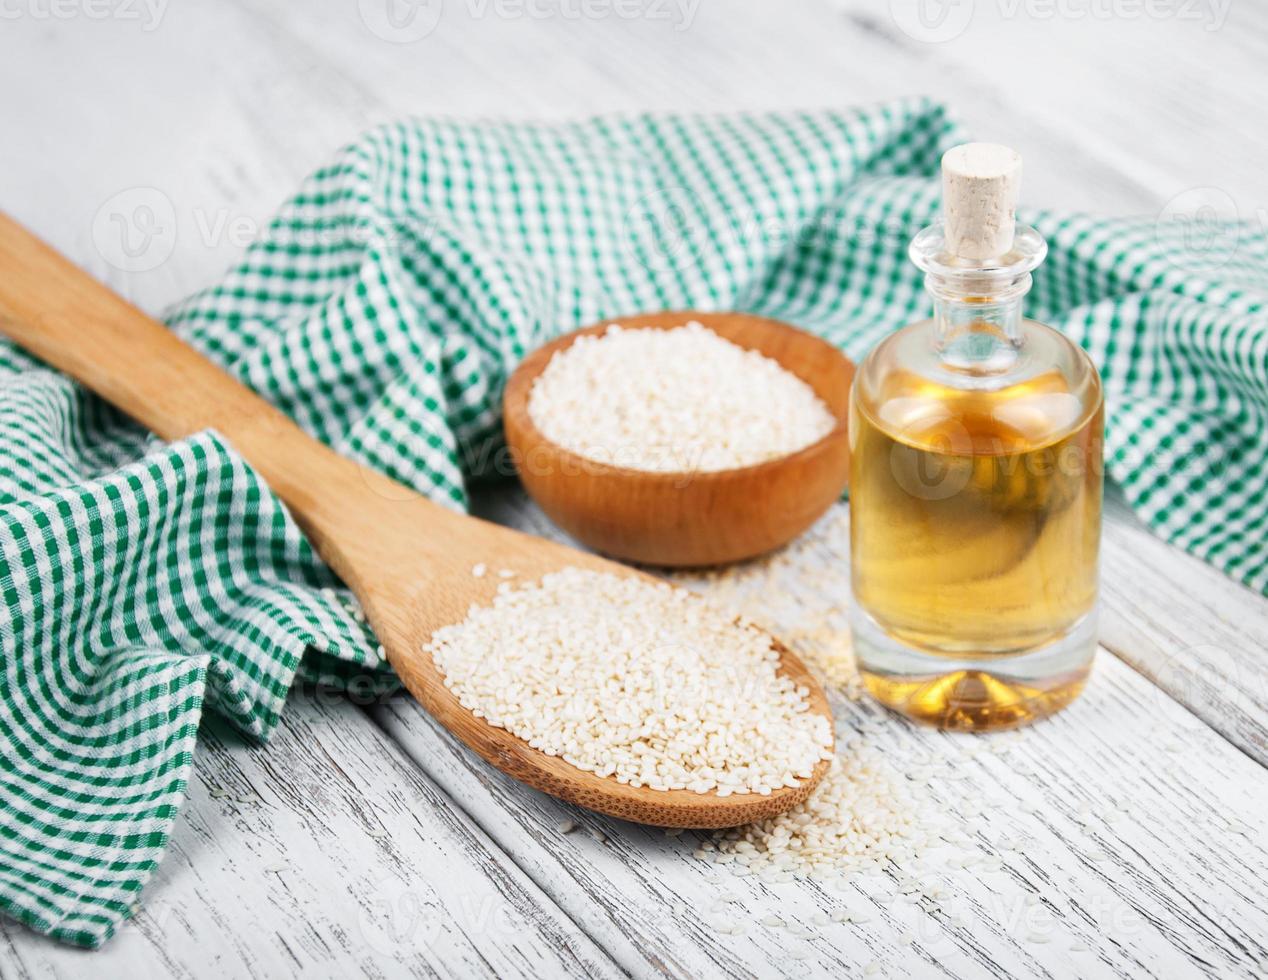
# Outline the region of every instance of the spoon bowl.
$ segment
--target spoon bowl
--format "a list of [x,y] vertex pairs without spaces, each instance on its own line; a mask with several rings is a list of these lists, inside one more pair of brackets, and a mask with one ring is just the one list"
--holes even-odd
[[[645,574],[568,547],[444,509],[404,486],[335,453],[158,323],[95,281],[8,218],[0,216],[0,332],[84,384],[165,439],[179,439],[213,426],[255,467],[284,502],[323,559],[355,593],[404,686],[439,723],[492,765],[534,788],[579,805],[628,820],[669,827],[721,828],[770,817],[803,801],[829,768],[824,760],[797,787],[774,790],[770,795],[703,793],[635,788],[579,769],[476,717],[459,703],[424,647],[436,629],[464,620],[471,605],[491,603],[502,577],[473,575],[475,564],[515,572],[514,581],[527,582],[568,566],[637,577]],[[808,689],[811,710],[831,719],[824,693],[793,653],[781,647],[779,672]]]
[[829,408],[837,424],[818,441],[795,452],[751,466],[715,471],[665,472],[630,469],[583,457],[549,440],[534,423],[528,405],[532,387],[554,356],[582,337],[604,333],[612,321],[607,321],[561,336],[530,354],[514,372],[505,391],[503,412],[506,435],[524,487],[553,521],[576,539],[605,554],[643,564],[671,567],[709,566],[751,558],[782,546],[807,529],[842,493],[848,476],[849,452],[847,433],[848,394],[855,366],[828,342],[782,322],[747,314],[670,311],[620,319],[625,328],[671,329],[695,321],[742,348],[759,351],[808,384]]
[[[366,597],[365,611],[406,689],[442,725],[492,765],[529,786],[583,807],[630,821],[664,827],[719,828],[766,820],[804,801],[827,771],[829,763],[822,760],[798,787],[774,789],[769,795],[703,793],[634,787],[577,768],[560,758],[546,755],[515,735],[478,719],[458,701],[423,647],[435,629],[463,619],[470,604],[490,605],[502,581],[495,570],[515,571],[512,584],[535,582],[548,573],[570,567],[657,581],[653,576],[591,554],[473,518],[452,515],[453,521],[438,521],[430,503],[422,499],[418,524],[433,541],[452,535],[462,559],[449,565],[442,591],[431,582],[384,588],[386,578],[398,583],[417,567],[416,549],[407,548],[399,557],[404,575],[390,574],[354,590]],[[824,691],[799,659],[776,640],[780,658],[778,673],[809,689],[810,710],[832,719]],[[471,575],[472,562],[486,564],[490,571],[479,579]]]

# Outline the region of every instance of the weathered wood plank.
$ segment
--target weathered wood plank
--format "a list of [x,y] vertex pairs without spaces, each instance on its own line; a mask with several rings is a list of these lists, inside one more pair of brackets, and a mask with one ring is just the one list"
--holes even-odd
[[1268,764],[1268,599],[1234,582],[1214,568],[1158,539],[1130,512],[1117,494],[1111,494],[1107,506],[1102,576],[1103,590],[1102,643],[1264,766]]
[[[931,851],[925,866],[851,876],[843,887],[811,881],[778,885],[742,878],[691,857],[693,841],[606,820],[523,790],[472,758],[408,701],[375,710],[381,723],[441,785],[445,786],[559,903],[634,975],[698,976],[714,968],[734,976],[801,974],[811,967],[853,976],[877,960],[897,975],[926,973],[935,964],[949,976],[1104,975],[1178,977],[1217,971],[1250,972],[1268,953],[1268,936],[1261,910],[1268,899],[1262,816],[1268,797],[1263,771],[1177,707],[1156,705],[1156,692],[1116,659],[1106,656],[1086,697],[1060,717],[1027,733],[999,754],[974,738],[939,735],[875,716],[859,706],[835,705],[900,775],[931,772],[922,793],[973,838],[974,845]],[[945,887],[947,896],[910,905],[894,892],[900,871]],[[816,918],[842,908],[870,919],[860,924],[820,925]],[[982,863],[967,872],[942,863],[969,851]],[[552,829],[562,819],[576,820],[583,829],[565,836]],[[776,914],[794,927],[770,929],[760,922]],[[719,934],[723,923],[742,927],[744,935]],[[739,904],[717,907],[723,895],[740,896]]]
[[273,741],[265,748],[249,745],[219,722],[208,723],[202,733],[191,790],[162,865],[142,896],[141,910],[101,951],[88,953],[51,942],[11,922],[0,920],[0,976],[16,978],[100,976],[230,977],[373,976],[591,977],[619,975],[613,963],[352,703],[337,695],[295,694]]
[[[1251,972],[1268,954],[1268,925],[1260,911],[1268,899],[1268,772],[1125,664],[1103,650],[1088,690],[1070,710],[1016,735],[977,738],[920,729],[883,713],[871,703],[833,697],[843,728],[884,759],[895,778],[908,778],[930,809],[969,836],[970,842],[930,852],[923,866],[850,876],[842,890],[819,882],[775,885],[733,875],[691,856],[696,838],[676,838],[578,811],[518,786],[477,761],[407,700],[375,708],[371,713],[427,773],[456,798],[589,933],[599,937],[622,967],[636,975],[693,976],[714,968],[736,976],[801,974],[812,968],[851,975],[877,961],[894,974],[976,975],[1197,976],[1209,971]],[[832,641],[820,631],[834,622],[849,593],[844,520],[767,565],[750,566],[742,583],[711,586],[804,645]],[[543,531],[524,498],[500,493],[485,514]],[[901,873],[943,886],[946,896],[909,905],[893,888]],[[842,907],[868,915],[867,923],[820,925],[815,919]],[[563,836],[553,827],[568,818],[585,829]],[[795,927],[772,929],[760,923],[777,914]],[[743,936],[716,932],[722,922],[744,926]],[[967,853],[979,862],[966,871],[952,864]],[[741,897],[740,904],[716,907],[727,893]]]
[[[213,279],[241,248],[241,226],[257,226],[310,168],[370,123],[408,113],[554,117],[638,108],[734,109],[857,103],[920,90],[947,100],[981,137],[1016,143],[1028,156],[1027,201],[1052,206],[1148,212],[1187,186],[1214,184],[1228,191],[1248,218],[1263,220],[1262,175],[1268,137],[1259,91],[1268,18],[1254,5],[1233,4],[1227,26],[1200,37],[1185,24],[1067,22],[1018,14],[1002,22],[993,4],[977,3],[963,44],[925,45],[896,33],[887,4],[702,2],[687,29],[649,20],[497,17],[491,5],[448,3],[438,30],[418,44],[391,45],[367,32],[352,3],[170,5],[157,32],[121,20],[8,18],[0,35],[0,83],[24,98],[3,100],[3,205],[151,311]],[[1252,837],[1228,836],[1212,813],[1263,815],[1262,789],[1200,722],[1107,656],[1086,699],[1002,757],[947,746],[946,772],[965,775],[964,799],[1002,786],[1014,800],[1043,800],[1039,816],[1010,809],[973,818],[955,796],[949,809],[970,828],[1029,827],[1040,839],[1033,855],[1005,857],[1009,870],[956,890],[969,926],[942,948],[931,934],[903,954],[914,972],[1185,975],[1203,968],[1243,973],[1264,942],[1245,910],[1264,898],[1245,877],[1262,873],[1262,822]],[[683,856],[683,844],[624,827],[605,844],[573,834],[559,840],[548,830],[559,808],[465,765],[450,744],[398,704],[378,718],[434,766],[531,874],[635,972],[716,973],[712,955],[730,972],[808,973],[812,964],[890,960],[892,909],[868,925],[805,941],[811,960],[792,960],[798,943],[754,926],[745,937],[720,937],[704,924],[719,872]],[[329,870],[323,848],[334,844],[393,873],[337,795],[320,797],[325,838],[296,814],[269,826],[304,855],[303,873],[246,877],[252,853],[274,853],[246,817],[200,787],[186,817],[202,822],[147,894],[162,917],[164,888],[181,894],[180,910],[145,932],[145,916],[102,955],[86,956],[36,943],[10,925],[1,937],[0,974],[101,971],[111,974],[298,972],[297,960],[267,927],[273,904],[334,930],[365,889]],[[1263,646],[1263,612],[1230,582],[1113,519],[1106,537],[1107,592],[1105,637],[1115,651],[1206,718],[1235,707],[1219,730],[1249,752],[1262,749],[1263,687],[1188,683],[1185,665],[1223,659],[1201,655],[1149,673],[1177,644],[1253,654]],[[173,256],[152,271],[125,275],[105,265],[92,244],[92,217],[113,193],[142,184],[171,198],[179,227]],[[1074,934],[1105,934],[1084,953],[1065,952],[1064,932],[1045,945],[1025,942],[1034,905],[1016,909],[1016,890],[1050,879],[1080,902],[1062,908]],[[1062,802],[1068,777],[1105,798],[1137,801],[1109,835],[1093,798],[1088,819]],[[840,897],[830,889],[760,890],[757,899],[813,926],[813,905]],[[925,733],[897,734],[882,725],[899,771],[940,739]],[[289,767],[267,773],[266,755],[246,768],[253,783],[292,779]],[[218,957],[217,932],[245,922],[236,952]],[[367,769],[359,778],[369,799],[388,792]],[[680,917],[671,901],[679,893],[699,903]],[[1112,844],[1107,861],[1090,861],[1086,848]],[[296,955],[316,957],[319,944],[309,935]],[[211,868],[223,847],[237,871]],[[339,952],[343,972],[359,972],[355,955]],[[1135,820],[1142,828],[1128,841],[1118,826]],[[1190,745],[1189,753],[1157,753],[1158,745]],[[313,765],[300,753],[276,765]],[[392,837],[409,836],[398,813]]]

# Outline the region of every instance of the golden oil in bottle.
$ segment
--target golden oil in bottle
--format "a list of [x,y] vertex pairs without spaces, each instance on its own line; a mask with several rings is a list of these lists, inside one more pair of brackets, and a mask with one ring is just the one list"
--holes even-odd
[[851,528],[854,643],[865,684],[880,702],[915,719],[949,728],[980,730],[1017,726],[1059,710],[1080,693],[1095,653],[1102,480],[1102,395],[1098,374],[1085,354],[1056,331],[1020,316],[1021,300],[1047,247],[1033,229],[1018,227],[1006,253],[984,262],[951,255],[946,230],[937,225],[918,236],[911,249],[934,297],[935,316],[888,337],[861,365],[851,394]]

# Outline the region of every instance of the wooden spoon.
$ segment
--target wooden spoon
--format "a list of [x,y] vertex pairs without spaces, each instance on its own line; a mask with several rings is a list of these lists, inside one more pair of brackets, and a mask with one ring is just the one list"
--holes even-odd
[[[422,647],[435,629],[464,620],[471,603],[491,603],[500,580],[497,575],[474,577],[476,563],[514,571],[520,582],[569,566],[625,575],[643,574],[607,560],[447,510],[398,483],[335,453],[152,319],[91,278],[9,218],[0,213],[0,330],[41,358],[71,375],[163,438],[178,439],[209,427],[218,430],[260,473],[288,507],[320,555],[356,594],[389,660],[407,689],[440,723],[491,764],[532,787],[584,807],[637,822],[670,827],[723,828],[770,817],[803,801],[828,769],[825,760],[797,788],[729,796],[636,788],[580,770],[477,718],[459,703]],[[782,646],[780,672],[809,689],[812,710],[831,718],[824,693],[799,660]]]

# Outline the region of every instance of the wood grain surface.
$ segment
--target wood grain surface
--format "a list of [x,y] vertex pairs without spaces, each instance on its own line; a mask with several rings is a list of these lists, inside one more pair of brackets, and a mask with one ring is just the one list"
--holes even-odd
[[[1086,693],[1066,714],[1004,742],[918,731],[850,701],[837,701],[846,726],[939,801],[981,854],[967,869],[930,859],[949,897],[911,902],[894,888],[898,872],[861,876],[842,892],[822,882],[765,887],[691,857],[694,842],[583,814],[491,771],[406,701],[361,705],[320,692],[297,694],[274,744],[260,750],[209,726],[202,739],[195,790],[139,916],[96,955],[62,948],[7,921],[0,922],[0,977],[572,976],[791,976],[1084,977],[1261,976],[1265,971],[1266,789],[1268,602],[1154,538],[1118,504],[1105,515],[1103,650]],[[414,43],[391,43],[370,30],[353,0],[160,5],[161,18],[43,14],[40,3],[8,5],[0,29],[0,82],[19,97],[0,99],[0,204],[150,313],[214,280],[306,173],[367,126],[408,114],[550,118],[635,109],[714,110],[847,105],[919,93],[945,100],[977,137],[1015,145],[1028,160],[1022,200],[1029,205],[1153,215],[1198,187],[1214,190],[1248,221],[1267,221],[1268,114],[1263,101],[1268,9],[1256,3],[1099,4],[964,3],[947,6],[971,15],[956,37],[937,43],[911,36],[893,15],[901,0],[705,0],[657,5],[669,16],[565,16],[562,6],[507,16],[491,1],[446,0],[434,31]],[[818,543],[785,569],[786,620],[799,632],[842,603],[837,547]],[[157,206],[165,230],[141,264],[120,261],[117,216],[135,224],[138,205]],[[513,488],[500,487],[481,497],[483,513],[539,534],[551,527]],[[870,921],[822,926],[815,919],[839,901]],[[781,915],[790,927],[762,927],[766,914]]]

